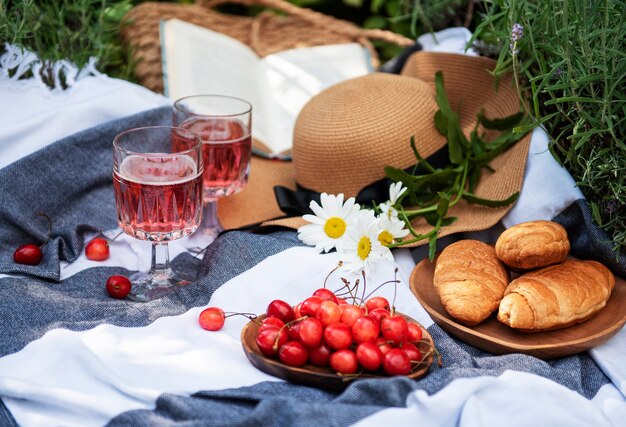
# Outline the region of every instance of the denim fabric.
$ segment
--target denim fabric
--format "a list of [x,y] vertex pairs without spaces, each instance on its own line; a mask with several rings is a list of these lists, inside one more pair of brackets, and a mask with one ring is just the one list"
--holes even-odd
[[[0,273],[15,273],[58,282],[60,275],[60,261],[74,261],[78,256],[84,244],[83,233],[115,228],[116,218],[112,181],[112,142],[118,132],[135,127],[171,123],[171,108],[163,107],[104,124],[67,137],[0,170],[0,262]],[[43,248],[44,257],[41,263],[35,266],[16,264],[13,260],[13,252],[20,245],[30,243],[40,245],[48,239],[48,223],[44,217],[36,215],[40,211],[48,215],[52,221],[51,238]]]
[[554,218],[553,220],[566,228],[571,246],[571,254],[581,259],[592,259],[601,262],[611,269],[613,272],[621,277],[626,277],[626,252],[616,253],[613,249],[613,245],[611,237],[603,230],[594,223],[590,206],[586,200],[580,199],[571,205]]

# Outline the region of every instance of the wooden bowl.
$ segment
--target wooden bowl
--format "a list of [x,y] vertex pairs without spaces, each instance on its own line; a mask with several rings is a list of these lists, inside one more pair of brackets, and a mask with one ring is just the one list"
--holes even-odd
[[[375,378],[389,378],[383,372],[377,373],[362,373],[357,376],[343,376],[328,368],[317,367],[307,364],[302,367],[293,367],[283,364],[280,360],[264,356],[260,351],[256,343],[256,335],[261,322],[267,315],[261,315],[254,321],[249,322],[243,329],[241,335],[242,345],[247,358],[256,368],[270,375],[292,382],[310,386],[338,391],[345,389],[352,381]],[[426,375],[434,359],[434,344],[431,336],[423,326],[413,319],[398,312],[408,321],[418,324],[422,330],[423,338],[417,347],[425,357],[422,361],[407,377],[413,379],[417,379]]]
[[616,284],[607,305],[594,316],[584,322],[562,329],[544,332],[522,333],[498,321],[495,314],[476,326],[466,326],[453,319],[445,310],[435,289],[433,282],[435,263],[425,259],[415,266],[409,281],[411,290],[431,317],[443,330],[469,344],[495,354],[523,353],[543,359],[548,359],[567,356],[588,350],[603,343],[616,334],[626,324],[626,282],[616,276]]

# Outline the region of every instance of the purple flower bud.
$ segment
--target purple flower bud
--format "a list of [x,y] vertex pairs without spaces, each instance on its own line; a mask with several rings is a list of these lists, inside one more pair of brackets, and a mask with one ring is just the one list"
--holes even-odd
[[517,23],[515,23],[512,28],[511,35],[511,43],[514,43],[520,40],[523,36],[523,32],[524,28],[521,24]]
[[615,212],[617,207],[617,203],[613,200],[612,200],[608,202],[606,206],[605,211],[608,215],[610,215]]

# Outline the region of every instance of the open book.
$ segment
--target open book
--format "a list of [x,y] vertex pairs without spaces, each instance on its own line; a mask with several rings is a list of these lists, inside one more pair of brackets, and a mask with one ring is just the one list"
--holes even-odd
[[299,112],[309,99],[328,87],[344,80],[364,75],[372,71],[369,54],[363,47],[356,43],[321,46],[288,50],[261,58],[243,43],[217,32],[178,20],[173,19],[161,22],[162,53],[165,94],[174,100],[188,95],[209,94],[230,95],[248,100],[253,106],[253,136],[275,153],[282,152],[291,148],[294,125]]

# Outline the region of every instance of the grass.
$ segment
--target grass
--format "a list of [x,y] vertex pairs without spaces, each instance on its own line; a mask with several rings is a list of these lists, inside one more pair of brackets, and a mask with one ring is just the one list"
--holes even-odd
[[[514,68],[519,78],[521,96],[528,101],[536,125],[544,125],[552,138],[551,149],[554,155],[570,172],[590,204],[595,222],[611,236],[617,253],[626,251],[626,185],[626,94],[623,89],[626,85],[626,3],[622,0],[553,0],[545,2],[532,2],[516,0],[495,0],[485,2],[487,12],[474,35],[485,44],[496,46],[498,52],[498,73],[507,72]],[[516,21],[524,26],[524,35],[517,44],[518,54],[513,55],[509,46],[512,26]]]
[[[119,39],[119,21],[132,6],[129,0],[120,1],[102,0],[59,0],[47,2],[28,0],[5,1],[0,0],[0,42],[16,44],[34,52],[44,61],[44,67],[50,68],[53,61],[64,59],[68,59],[80,66],[84,66],[92,55],[99,59],[98,69],[114,77],[132,80],[133,66],[130,57],[122,46]],[[44,79],[53,74],[44,70]]]

